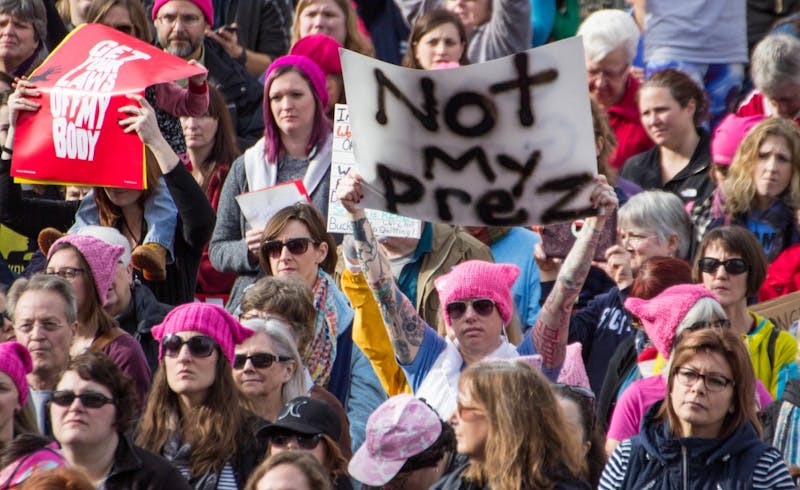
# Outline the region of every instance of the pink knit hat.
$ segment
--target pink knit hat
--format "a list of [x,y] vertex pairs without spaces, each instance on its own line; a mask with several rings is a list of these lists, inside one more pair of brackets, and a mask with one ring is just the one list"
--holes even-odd
[[639,319],[646,333],[662,357],[668,359],[672,349],[672,344],[677,332],[677,328],[688,312],[701,298],[709,298],[717,300],[715,296],[702,285],[696,284],[680,284],[666,289],[654,298],[648,300],[632,297],[626,299],[623,304],[633,315]]
[[321,103],[323,110],[327,108],[329,102],[329,98],[326,86],[326,79],[325,74],[317,63],[309,57],[291,54],[276,58],[270,65],[265,74],[264,95],[265,100],[269,100],[268,94],[270,87],[270,82],[268,82],[271,73],[280,66],[290,65],[296,67],[305,73],[311,82],[315,92]]
[[0,343],[0,371],[6,374],[10,377],[18,391],[18,398],[20,406],[24,406],[28,397],[29,389],[26,377],[32,370],[32,362],[31,357],[27,348],[18,342],[14,341]]
[[711,151],[713,162],[719,165],[730,165],[741,142],[751,128],[757,124],[766,117],[762,115],[757,115],[745,117],[740,117],[733,114],[728,114],[715,129],[711,145]]
[[512,316],[514,306],[511,292],[511,288],[520,273],[519,269],[516,265],[508,264],[498,264],[477,260],[469,260],[456,265],[451,272],[437,278],[434,282],[443,310],[446,325],[451,327],[451,322],[446,306],[449,302],[465,300],[472,298],[488,298],[494,301],[505,325],[508,324]]
[[106,302],[108,290],[112,287],[117,264],[124,252],[124,247],[112,245],[92,236],[84,235],[66,235],[53,243],[48,252],[48,263],[58,249],[66,245],[71,245],[77,249],[89,266],[101,305]]
[[[170,311],[164,318],[161,324],[154,326],[151,331],[155,340],[159,342],[166,336],[185,331],[193,331],[209,336],[217,343],[221,351],[232,365],[234,357],[235,346],[253,335],[253,331],[242,326],[237,320],[221,307],[208,303],[193,302],[178,306]],[[163,357],[163,351],[159,350],[159,363]]]
[[337,74],[342,74],[342,69],[339,54],[339,50],[342,46],[336,39],[324,34],[311,34],[300,39],[291,47],[290,54],[308,57],[318,65],[326,75]]
[[582,354],[582,345],[579,341],[566,346],[565,358],[559,373],[557,380],[560,383],[572,386],[579,386],[591,390],[591,388],[583,359]]
[[357,480],[371,486],[383,486],[395,477],[408,459],[422,453],[433,445],[442,433],[442,423],[436,412],[422,401],[408,394],[402,394],[392,397],[381,405],[369,416],[366,426],[366,440],[352,457],[348,467],[349,474]]
[[[202,12],[209,27],[214,26],[214,14],[213,5],[211,0],[187,0],[189,1],[197,6]],[[157,17],[157,13],[162,6],[171,0],[155,0],[152,11],[152,18],[154,21]]]

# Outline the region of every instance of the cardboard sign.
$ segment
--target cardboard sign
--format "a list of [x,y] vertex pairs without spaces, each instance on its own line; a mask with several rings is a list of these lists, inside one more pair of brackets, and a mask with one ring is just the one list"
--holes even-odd
[[[327,231],[331,233],[352,233],[351,221],[348,214],[336,197],[336,193],[339,182],[355,168],[356,164],[353,150],[352,137],[347,106],[343,104],[336,104],[333,132],[332,165],[330,177],[330,189],[327,226]],[[419,238],[421,234],[421,222],[415,219],[375,210],[367,209],[366,214],[376,236],[390,236]]]
[[184,78],[204,72],[204,68],[190,64],[155,47],[111,28],[97,24],[87,24],[76,27],[33,73],[29,79],[43,95],[35,100],[42,105],[36,113],[22,112],[17,125],[11,173],[19,181],[42,183],[77,184],[143,189],[145,185],[144,146],[135,132],[125,133],[117,121],[122,117],[117,108],[135,103],[124,94],[143,93],[148,86]]
[[342,49],[341,58],[350,111],[354,149],[359,171],[367,184],[364,206],[425,220],[463,225],[532,225],[568,221],[595,213],[588,202],[596,170],[596,156],[581,38],[572,38],[500,59],[460,68],[430,71],[407,69],[385,63]]
[[235,197],[249,229],[263,229],[272,217],[279,211],[298,202],[305,202],[311,204],[311,200],[304,185],[302,180],[297,179],[255,191],[243,193]]
[[783,330],[788,330],[792,323],[796,320],[800,319],[800,291],[797,291],[777,298],[753,305],[748,307],[748,309],[770,319],[777,327]]

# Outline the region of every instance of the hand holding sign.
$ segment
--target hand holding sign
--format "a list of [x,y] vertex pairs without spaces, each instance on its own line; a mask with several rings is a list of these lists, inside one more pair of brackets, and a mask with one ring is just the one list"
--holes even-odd
[[19,79],[16,84],[16,89],[9,97],[8,101],[10,130],[16,127],[17,120],[21,111],[35,112],[40,109],[41,104],[30,99],[29,97],[40,97],[41,94],[29,80]]
[[124,133],[136,132],[143,143],[149,146],[163,138],[158,126],[154,110],[144,97],[137,94],[128,94],[127,97],[133,101],[137,102],[139,106],[132,104],[121,107],[117,110],[123,114],[130,116],[118,122],[124,129]]
[[362,185],[362,179],[360,175],[356,174],[349,174],[340,182],[337,191],[337,196],[342,205],[349,214],[352,220],[356,220],[364,217],[364,210],[358,207],[358,205],[364,197],[364,191]]

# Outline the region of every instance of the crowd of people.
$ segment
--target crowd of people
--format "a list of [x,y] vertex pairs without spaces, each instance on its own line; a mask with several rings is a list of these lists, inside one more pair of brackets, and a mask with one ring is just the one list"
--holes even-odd
[[[800,474],[800,322],[788,325],[764,316],[754,304],[800,291],[800,2],[755,0],[582,0],[0,0],[0,270],[2,321],[0,332],[0,488],[258,490],[708,488],[793,489]],[[339,52],[341,48],[416,70],[450,69],[490,61],[576,35],[583,40],[587,86],[594,136],[597,171],[587,196],[594,215],[583,218],[573,240],[554,248],[542,226],[463,226],[420,220],[417,238],[382,235],[361,206],[369,186],[356,171],[332,181],[334,104],[348,102]],[[129,94],[113,119],[144,146],[146,189],[18,183],[11,174],[21,117],[38,117],[44,102],[34,71],[72,30],[86,23],[100,23],[205,69],[203,73]],[[309,199],[273,212],[264,227],[250,222],[237,196],[299,179]],[[344,236],[326,231],[331,196],[342,206],[352,228]]]

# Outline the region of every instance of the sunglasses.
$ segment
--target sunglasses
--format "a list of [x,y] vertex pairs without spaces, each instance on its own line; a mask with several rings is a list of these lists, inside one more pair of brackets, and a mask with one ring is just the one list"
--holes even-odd
[[78,394],[71,391],[55,391],[50,399],[50,401],[56,405],[63,407],[67,407],[71,406],[75,399],[79,399],[82,405],[87,408],[97,409],[105,405],[115,403],[112,399],[107,397],[100,393],[89,391]]
[[723,261],[713,258],[705,257],[698,260],[698,267],[701,272],[712,274],[716,273],[717,270],[721,264],[727,273],[735,275],[738,275],[748,271],[749,267],[747,263],[742,258],[734,258]]
[[270,439],[272,444],[279,447],[286,447],[294,439],[299,447],[305,450],[312,450],[316,448],[322,439],[322,434],[303,434],[291,432],[278,432],[271,436]]
[[243,369],[248,359],[249,359],[255,368],[269,368],[275,361],[284,362],[292,360],[292,357],[282,356],[278,356],[268,353],[256,353],[251,355],[239,354],[235,354],[233,369]]
[[195,357],[207,357],[211,356],[215,349],[217,344],[212,338],[204,335],[200,335],[192,337],[186,340],[174,334],[164,337],[161,343],[163,356],[172,357],[177,357],[179,354],[184,344],[186,344],[191,355]]
[[485,317],[490,315],[495,310],[495,303],[493,300],[486,298],[475,299],[464,301],[454,301],[447,304],[446,309],[451,321],[458,320],[466,314],[467,308],[470,303],[474,311],[479,315]]
[[301,255],[307,252],[309,244],[316,245],[316,241],[310,238],[304,237],[293,238],[283,242],[279,240],[270,240],[265,242],[262,246],[261,250],[263,256],[275,259],[279,258],[284,247],[293,255]]
[[459,402],[457,402],[456,411],[458,418],[464,421],[469,422],[473,421],[481,417],[486,417],[485,412],[481,409],[477,407],[472,407],[463,405]]

